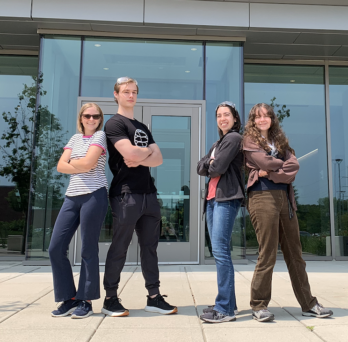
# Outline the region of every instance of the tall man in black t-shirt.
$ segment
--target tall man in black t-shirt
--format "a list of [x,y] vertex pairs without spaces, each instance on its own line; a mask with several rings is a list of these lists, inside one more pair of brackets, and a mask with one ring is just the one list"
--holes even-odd
[[110,186],[109,196],[113,217],[113,236],[111,245],[107,255],[105,268],[104,285],[106,296],[102,312],[107,315],[115,317],[128,315],[129,311],[123,307],[117,295],[117,291],[120,279],[120,275],[125,263],[128,247],[131,241],[134,229],[137,234],[140,247],[140,252],[142,272],[145,279],[145,286],[148,291],[146,311],[164,314],[169,314],[177,312],[177,308],[168,304],[159,291],[159,274],[157,252],[160,224],[160,209],[156,194],[156,188],[151,178],[149,167],[155,167],[162,164],[163,160],[161,152],[154,140],[151,133],[145,125],[134,119],[134,107],[136,103],[138,91],[138,86],[136,80],[126,77],[120,77],[114,87],[115,102],[119,104],[118,113],[108,120],[105,126],[109,156],[109,165],[114,177]]

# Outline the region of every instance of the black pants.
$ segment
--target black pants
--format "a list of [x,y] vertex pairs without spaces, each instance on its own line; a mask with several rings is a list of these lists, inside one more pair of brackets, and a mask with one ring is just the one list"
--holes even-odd
[[[66,196],[62,207],[56,220],[49,248],[49,254],[51,262],[54,286],[55,301],[58,302],[67,300],[73,297],[82,300],[92,300],[100,298],[100,292],[98,243],[100,232],[108,208],[107,189],[103,187],[89,194],[70,197]],[[76,292],[72,270],[67,255],[70,242],[79,225],[81,225],[81,236],[82,244],[81,255],[82,261],[78,289]]]
[[110,201],[113,217],[113,238],[110,248],[108,252],[105,266],[104,285],[106,292],[106,296],[109,297],[117,295],[117,291],[120,280],[120,275],[125,263],[127,252],[133,234],[134,228],[137,234],[140,247],[140,254],[142,271],[145,281],[145,286],[150,295],[159,294],[159,274],[157,252],[160,224],[160,208],[157,199],[156,193],[148,194],[131,194],[127,193],[122,195],[114,197],[110,197]]

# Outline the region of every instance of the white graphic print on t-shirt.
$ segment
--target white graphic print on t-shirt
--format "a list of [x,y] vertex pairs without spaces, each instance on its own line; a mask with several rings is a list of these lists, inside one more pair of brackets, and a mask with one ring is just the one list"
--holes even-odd
[[137,128],[134,134],[134,142],[135,146],[143,147],[147,147],[148,145],[148,138],[147,134],[143,131]]

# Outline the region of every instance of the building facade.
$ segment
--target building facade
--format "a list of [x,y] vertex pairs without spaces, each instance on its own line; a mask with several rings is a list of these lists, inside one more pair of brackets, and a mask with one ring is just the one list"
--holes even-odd
[[[209,239],[202,213],[202,194],[206,180],[196,174],[196,163],[218,138],[215,116],[215,105],[226,100],[234,102],[244,122],[254,103],[263,102],[273,105],[300,163],[300,170],[294,183],[304,258],[308,260],[348,260],[348,139],[345,134],[348,127],[348,23],[348,4],[343,0],[281,0],[198,1],[174,0],[86,1],[16,0],[11,2],[0,0],[0,108],[2,115],[0,119],[0,212],[0,259],[24,259],[26,264],[49,264],[47,251],[55,220],[63,200],[69,178],[56,172],[56,165],[65,144],[76,131],[77,112],[82,104],[91,101],[100,104],[107,119],[117,112],[117,106],[113,100],[113,86],[117,77],[128,76],[136,78],[140,89],[135,114],[137,119],[149,126],[164,156],[164,164],[151,170],[158,192],[162,217],[158,259],[164,264],[213,264]],[[231,245],[233,261],[242,263],[257,258],[257,240],[246,209],[242,208],[235,223]],[[100,237],[100,260],[103,265],[111,240],[111,213],[109,209]],[[78,231],[70,246],[69,255],[72,263],[80,264],[80,236]],[[137,264],[139,260],[137,240],[134,235],[127,257],[128,264]],[[107,177],[111,182],[111,173],[107,169]]]

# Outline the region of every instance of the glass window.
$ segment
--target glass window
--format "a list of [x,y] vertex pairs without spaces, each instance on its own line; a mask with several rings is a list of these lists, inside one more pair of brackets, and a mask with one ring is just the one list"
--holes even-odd
[[[244,111],[243,102],[243,48],[241,43],[235,43],[207,42],[206,47],[206,119],[206,151],[209,151],[214,142],[219,139],[216,121],[215,112],[216,106],[223,101],[230,101],[235,103],[242,120]],[[235,260],[244,258],[244,209],[241,209],[235,221],[230,245],[232,258]],[[208,231],[206,225],[205,230],[205,255],[206,259],[213,259],[211,245]]]
[[24,243],[28,205],[29,186],[32,146],[32,137],[33,129],[32,120],[34,113],[30,100],[35,98],[36,90],[35,78],[38,70],[38,58],[34,56],[8,56],[2,55],[0,59],[0,179],[0,256],[9,257],[24,254]]
[[348,120],[348,67],[340,67],[330,66],[329,72],[330,76],[330,118],[331,134],[332,156],[333,184],[333,193],[335,221],[335,244],[336,256],[348,256],[348,161],[348,138],[347,134]]
[[206,44],[206,133],[206,149],[208,152],[213,143],[219,139],[216,122],[215,113],[216,106],[223,101],[229,101],[236,104],[236,107],[242,119],[244,113],[243,102],[244,102],[243,95],[243,48],[241,43],[212,43],[210,42]]
[[181,99],[198,100],[203,98],[203,48],[201,42],[138,40],[112,39],[88,38],[84,41],[83,66],[81,92],[81,96],[104,97],[113,97],[113,88],[117,78],[123,76],[128,76],[136,79],[139,84],[139,98],[148,99]]
[[[301,241],[304,255],[331,256],[330,242],[330,217],[328,192],[327,151],[325,105],[324,66],[266,65],[245,64],[244,68],[245,72],[245,107],[246,119],[252,106],[257,103],[264,102],[273,105],[291,145],[294,149],[300,164],[300,169],[293,184],[294,185],[298,209],[297,214],[299,222]],[[255,234],[248,216],[246,233],[247,241],[247,257],[257,257],[258,246]]]
[[27,247],[27,259],[33,260],[37,259],[48,258],[48,247],[55,221],[63,201],[69,176],[56,172],[56,166],[65,145],[72,135],[76,133],[76,105],[78,96],[81,42],[80,38],[72,38],[48,37],[42,39],[41,54],[41,73],[38,83],[40,87],[40,100],[36,121],[35,144],[35,153],[33,163],[34,170],[32,179],[30,224]]

